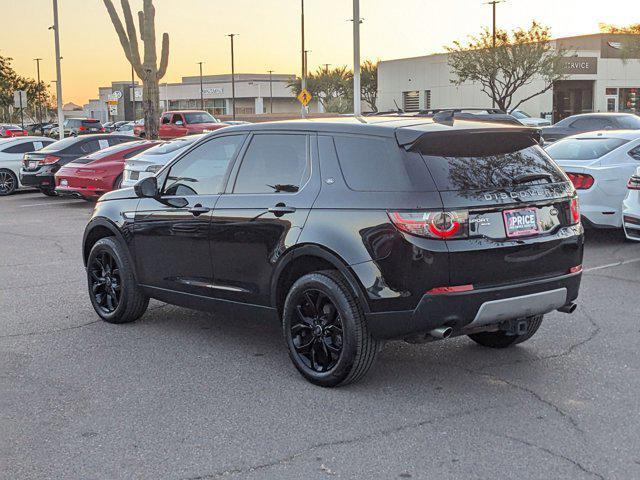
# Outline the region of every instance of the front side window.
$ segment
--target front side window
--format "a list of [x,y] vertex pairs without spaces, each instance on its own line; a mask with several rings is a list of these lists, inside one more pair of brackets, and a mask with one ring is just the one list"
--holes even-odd
[[170,168],[165,184],[164,194],[171,196],[206,195],[218,194],[222,191],[224,178],[229,167],[241,146],[245,137],[244,135],[231,135],[212,139],[194,148]]
[[174,114],[172,118],[171,123],[175,124],[178,122],[183,122],[182,116],[179,114]]
[[262,134],[254,136],[243,158],[232,193],[253,193],[253,194],[282,192],[293,193],[301,189],[310,173],[307,151],[307,136],[299,134]]

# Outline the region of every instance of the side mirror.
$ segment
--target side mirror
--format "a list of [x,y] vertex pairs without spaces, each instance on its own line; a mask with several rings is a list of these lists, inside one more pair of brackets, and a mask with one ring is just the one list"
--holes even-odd
[[180,121],[176,121],[175,124],[177,126],[182,126],[184,124],[183,121],[179,120]]
[[154,176],[143,179],[134,185],[134,190],[137,196],[141,198],[156,198],[159,192],[158,191],[157,178]]

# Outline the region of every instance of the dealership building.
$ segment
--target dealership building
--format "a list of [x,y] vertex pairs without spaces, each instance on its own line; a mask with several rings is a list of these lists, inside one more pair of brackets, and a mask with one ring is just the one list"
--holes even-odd
[[[605,34],[593,34],[552,40],[553,47],[568,52],[560,67],[566,78],[555,83],[550,90],[523,103],[519,108],[533,116],[552,116],[555,121],[577,113],[600,112],[627,112],[640,113],[640,61],[636,59],[623,60],[621,47],[633,37],[627,35]],[[436,54],[425,56],[385,61],[379,63],[378,76],[378,110],[383,111],[401,108],[407,111],[450,107],[485,108],[491,107],[491,100],[481,89],[480,85],[470,82],[457,86],[450,81],[456,78],[448,67],[448,54]],[[535,77],[531,83],[521,88],[514,96],[514,104],[544,88],[544,81]]]
[[[235,75],[235,113],[240,116],[246,115],[300,113],[300,104],[295,97],[293,90],[288,86],[296,77],[292,74],[261,74],[239,73]],[[215,116],[226,116],[232,114],[233,93],[231,74],[227,75],[207,75],[202,77],[202,90],[199,76],[183,77],[180,83],[160,83],[160,109],[167,110],[201,109],[201,90],[205,109]],[[131,80],[114,82],[108,87],[99,87],[99,97],[84,106],[84,116],[96,118],[103,122],[143,118],[142,107],[142,87],[137,81],[132,85]],[[309,105],[309,112],[317,112],[319,107],[318,102],[312,101]],[[133,112],[135,102],[135,116]]]

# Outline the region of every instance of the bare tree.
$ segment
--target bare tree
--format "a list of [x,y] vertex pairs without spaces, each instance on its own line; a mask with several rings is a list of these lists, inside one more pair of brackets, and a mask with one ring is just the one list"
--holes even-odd
[[[561,61],[565,55],[564,51],[552,47],[550,30],[534,21],[528,29],[517,29],[510,33],[501,30],[497,32],[495,49],[493,45],[492,34],[485,28],[478,37],[471,37],[468,43],[455,42],[452,46],[446,48],[449,54],[448,63],[456,78],[450,81],[459,86],[468,81],[480,84],[482,91],[492,99],[500,109],[507,111],[513,110],[523,103],[551,89],[554,83],[567,77],[561,73]],[[542,87],[515,103],[513,99],[516,92],[535,80],[542,80]]]
[[158,138],[159,106],[159,80],[165,76],[168,65],[169,51],[169,37],[167,33],[162,34],[162,47],[159,67],[157,63],[155,24],[155,9],[151,0],[144,0],[143,10],[138,12],[138,19],[140,38],[144,44],[144,59],[142,60],[139,52],[137,36],[133,18],[128,0],[121,0],[125,26],[121,21],[111,0],[103,0],[118,36],[126,57],[143,83],[143,106],[145,126],[145,131],[147,138]]

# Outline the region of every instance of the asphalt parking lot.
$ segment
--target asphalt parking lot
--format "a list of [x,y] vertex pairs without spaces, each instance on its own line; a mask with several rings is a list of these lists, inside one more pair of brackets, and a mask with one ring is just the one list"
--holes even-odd
[[82,233],[93,207],[85,201],[45,197],[38,193],[23,193],[0,200],[0,477],[8,479],[55,478],[88,479],[330,478],[545,479],[640,479],[640,244],[626,243],[621,235],[589,231],[579,306],[574,314],[551,313],[533,340],[515,348],[497,351],[483,348],[464,338],[420,346],[390,342],[369,374],[360,384],[338,389],[321,389],[304,381],[290,363],[277,326],[257,318],[224,318],[154,302],[140,322],[119,326],[100,322],[89,304],[80,252]]

